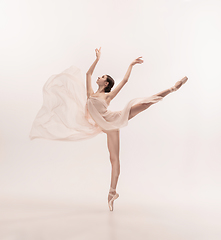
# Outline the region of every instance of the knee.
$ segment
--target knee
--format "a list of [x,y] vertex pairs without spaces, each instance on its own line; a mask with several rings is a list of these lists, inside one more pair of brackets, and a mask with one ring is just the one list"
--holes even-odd
[[114,169],[115,174],[119,175],[120,173],[120,163],[119,158],[115,157],[114,157],[110,158],[110,159],[112,167],[113,171]]
[[110,156],[110,160],[112,165],[118,165],[119,163],[119,157],[115,156]]

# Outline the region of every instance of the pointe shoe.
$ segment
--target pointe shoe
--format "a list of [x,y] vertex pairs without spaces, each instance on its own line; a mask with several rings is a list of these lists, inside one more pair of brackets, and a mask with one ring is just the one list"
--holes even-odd
[[[177,90],[185,83],[186,83],[186,82],[188,79],[186,76],[179,81],[177,82],[181,83],[179,82],[183,83],[178,87],[174,86],[170,88],[170,92],[173,92]],[[176,85],[176,84],[175,83],[175,85]]]
[[[108,203],[108,204],[110,211],[113,211],[113,204],[114,200],[116,200],[119,196],[119,194],[117,193],[113,194],[109,192],[109,195],[113,197],[111,199]],[[113,187],[110,187],[110,192],[112,190],[113,191],[117,190],[112,188]]]

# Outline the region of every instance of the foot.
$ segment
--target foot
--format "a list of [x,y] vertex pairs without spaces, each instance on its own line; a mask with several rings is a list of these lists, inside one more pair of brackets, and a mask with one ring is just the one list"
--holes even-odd
[[171,88],[170,89],[171,92],[178,90],[188,79],[186,76],[185,77],[180,80],[181,81],[176,82],[176,84]]
[[108,196],[108,204],[110,211],[113,211],[113,206],[114,200],[115,200],[120,196],[118,195],[120,194],[116,193],[116,189],[113,189],[111,186]]
[[116,193],[115,189],[114,191],[109,191],[108,198],[108,203],[112,198],[114,196],[111,196],[116,194]]

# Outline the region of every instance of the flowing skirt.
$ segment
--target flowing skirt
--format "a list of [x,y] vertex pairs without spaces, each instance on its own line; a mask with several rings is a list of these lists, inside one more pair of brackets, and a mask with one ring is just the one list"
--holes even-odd
[[[35,118],[29,136],[31,140],[38,138],[66,141],[76,141],[91,138],[102,132],[102,130],[108,130],[106,131],[117,129],[126,126],[128,122],[129,113],[132,106],[138,103],[146,103],[151,102],[155,103],[163,99],[163,97],[155,96],[133,99],[126,105],[122,111],[113,112],[113,116],[117,116],[117,118],[103,117],[91,103],[87,107],[87,96],[85,84],[80,69],[73,65],[59,74],[53,75],[49,78],[43,87],[43,104]],[[114,121],[110,120],[114,118]]]

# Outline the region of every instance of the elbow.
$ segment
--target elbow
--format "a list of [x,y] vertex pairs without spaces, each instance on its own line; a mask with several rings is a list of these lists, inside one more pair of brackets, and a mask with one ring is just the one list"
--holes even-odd
[[86,74],[87,75],[92,75],[91,72],[88,71]]

